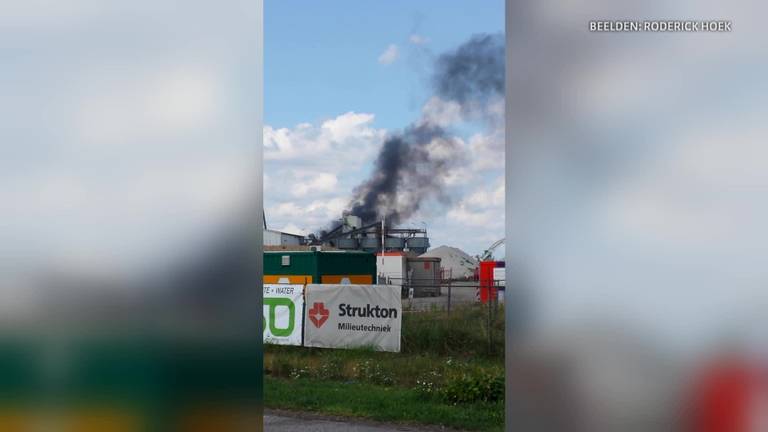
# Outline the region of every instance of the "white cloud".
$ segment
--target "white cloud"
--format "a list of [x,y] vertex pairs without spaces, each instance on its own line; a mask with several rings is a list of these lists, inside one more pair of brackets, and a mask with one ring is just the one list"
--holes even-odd
[[399,50],[396,44],[390,44],[385,50],[378,58],[378,63],[386,65],[391,64],[396,61],[399,56]]
[[292,226],[297,227],[303,232],[314,232],[319,229],[327,227],[330,222],[341,217],[342,212],[348,203],[347,199],[339,197],[335,198],[319,200],[308,199],[304,200],[286,201],[275,204],[268,203],[265,205],[269,226]]
[[450,210],[447,214],[448,221],[454,221],[462,225],[473,227],[486,227],[492,219],[493,215],[483,211],[478,211],[464,204],[460,204],[459,206]]
[[295,173],[297,181],[291,186],[291,190],[294,197],[303,197],[309,194],[313,194],[325,192],[331,192],[335,190],[338,180],[335,174],[329,173],[309,173],[300,171]]
[[466,197],[463,201],[465,204],[477,209],[496,209],[503,207],[504,199],[504,190],[505,190],[503,181],[497,179],[496,185],[490,184],[486,186],[476,189]]
[[274,128],[268,125],[264,126],[264,161],[304,161],[316,163],[321,162],[333,166],[363,160],[377,149],[385,135],[385,130],[373,128],[374,115],[363,113],[348,112],[323,122],[319,127],[306,123],[300,124],[293,128]]
[[[432,218],[430,225],[434,245],[444,244],[460,248],[471,254],[480,254],[489,244],[505,236],[505,211],[504,176],[503,170],[494,170],[492,179],[475,179],[473,183],[467,183],[470,187],[468,192],[451,205],[444,214]],[[497,256],[502,256],[504,251],[498,251]]]
[[264,171],[269,181],[264,190],[264,202],[270,226],[292,226],[300,228],[304,232],[312,232],[326,227],[333,220],[339,217],[347,205],[353,188],[362,180],[385,138],[386,130],[373,128],[375,115],[367,113],[348,112],[323,121],[318,125],[303,123],[291,128],[274,128],[266,126],[264,132]]
[[283,202],[276,205],[269,207],[271,217],[278,216],[276,217],[285,216],[294,216],[302,213],[302,207],[298,204],[294,202]]
[[491,170],[503,170],[505,165],[504,154],[504,129],[499,129],[488,133],[478,133],[471,136],[469,140],[469,149],[472,159],[470,171],[477,174]]
[[[352,137],[361,138],[359,137],[367,138],[372,137],[376,132],[368,127],[374,120],[374,114],[349,112],[333,119],[323,122],[322,129],[326,131],[330,134],[330,138],[338,142],[346,140]],[[309,127],[305,123],[304,127]]]

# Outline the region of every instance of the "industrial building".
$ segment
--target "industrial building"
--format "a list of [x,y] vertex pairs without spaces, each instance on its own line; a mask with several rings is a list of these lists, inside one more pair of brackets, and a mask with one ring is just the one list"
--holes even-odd
[[312,234],[305,236],[287,233],[267,228],[265,218],[263,242],[264,246],[271,247],[287,247],[314,246],[316,250],[334,250],[363,251],[373,253],[384,251],[403,251],[418,255],[425,253],[429,248],[430,244],[426,228],[396,228],[377,222],[363,225],[361,217],[351,215],[344,215],[336,227],[329,231],[323,231],[318,235]]
[[418,255],[423,254],[429,247],[429,240],[426,229],[412,228],[398,228],[387,226],[381,222],[377,222],[364,225],[360,217],[353,215],[345,215],[341,220],[338,226],[330,231],[321,233],[319,237],[311,234],[308,238],[309,244],[324,245],[332,246],[341,250],[361,250],[373,253],[383,251],[408,251]]
[[320,283],[387,284],[400,286],[403,296],[441,296],[441,287],[446,281],[474,279],[479,281],[478,301],[484,302],[503,297],[505,274],[504,262],[493,259],[493,252],[505,243],[503,238],[495,242],[480,256],[471,257],[459,249],[443,246],[428,253],[429,243],[426,228],[395,228],[380,222],[363,224],[361,218],[347,213],[340,220],[337,226],[329,231],[324,231],[317,235],[302,236],[269,229],[264,228],[264,283]]
[[390,284],[400,286],[404,296],[412,293],[415,297],[440,295],[440,288],[443,278],[440,257],[419,257],[428,250],[430,244],[426,228],[395,228],[380,222],[364,225],[360,217],[346,214],[332,230],[305,237],[269,229],[264,228],[264,283],[286,283],[307,284],[311,283],[332,284]]
[[299,246],[304,244],[305,242],[304,236],[282,232],[277,230],[265,229],[263,232],[263,246]]

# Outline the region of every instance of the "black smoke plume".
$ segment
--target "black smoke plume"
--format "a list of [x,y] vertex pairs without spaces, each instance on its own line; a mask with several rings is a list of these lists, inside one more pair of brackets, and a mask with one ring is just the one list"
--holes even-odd
[[[375,162],[374,170],[370,177],[353,190],[353,197],[346,213],[359,216],[366,224],[386,219],[388,225],[396,225],[415,213],[426,200],[433,199],[446,203],[450,198],[446,191],[445,179],[450,170],[460,168],[464,158],[461,140],[428,115],[424,115],[401,132],[390,135],[385,141]],[[502,96],[504,89],[504,40],[501,34],[474,36],[455,50],[442,54],[435,60],[431,82],[434,96],[446,103],[457,103],[463,117],[478,117],[482,120],[490,115],[487,109],[488,105]]]
[[479,108],[476,104],[486,104],[504,94],[505,60],[503,35],[499,34],[489,35],[476,35],[452,52],[441,55],[436,61],[432,84],[435,90],[435,94],[443,99],[457,102],[464,108]]
[[353,191],[354,196],[349,213],[359,216],[366,223],[381,220],[384,216],[388,224],[395,225],[418,210],[421,203],[426,197],[434,197],[447,202],[448,196],[443,193],[443,181],[440,174],[456,165],[457,156],[461,150],[461,144],[457,139],[447,134],[445,130],[433,124],[424,122],[409,126],[404,132],[391,136],[385,141],[377,158],[372,176]]

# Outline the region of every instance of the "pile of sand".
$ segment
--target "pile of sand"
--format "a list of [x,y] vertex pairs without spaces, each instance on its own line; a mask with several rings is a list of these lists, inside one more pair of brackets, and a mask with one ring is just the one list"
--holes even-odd
[[436,248],[432,249],[421,255],[423,257],[436,257],[441,259],[441,267],[452,273],[451,274],[453,279],[460,279],[474,276],[475,270],[478,264],[476,260],[465,252],[460,249],[443,245]]

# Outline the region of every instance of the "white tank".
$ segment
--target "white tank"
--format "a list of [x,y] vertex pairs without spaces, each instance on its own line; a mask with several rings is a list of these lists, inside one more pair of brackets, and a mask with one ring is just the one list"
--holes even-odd
[[343,219],[343,232],[348,232],[362,227],[362,220],[360,217],[353,215],[346,215]]

